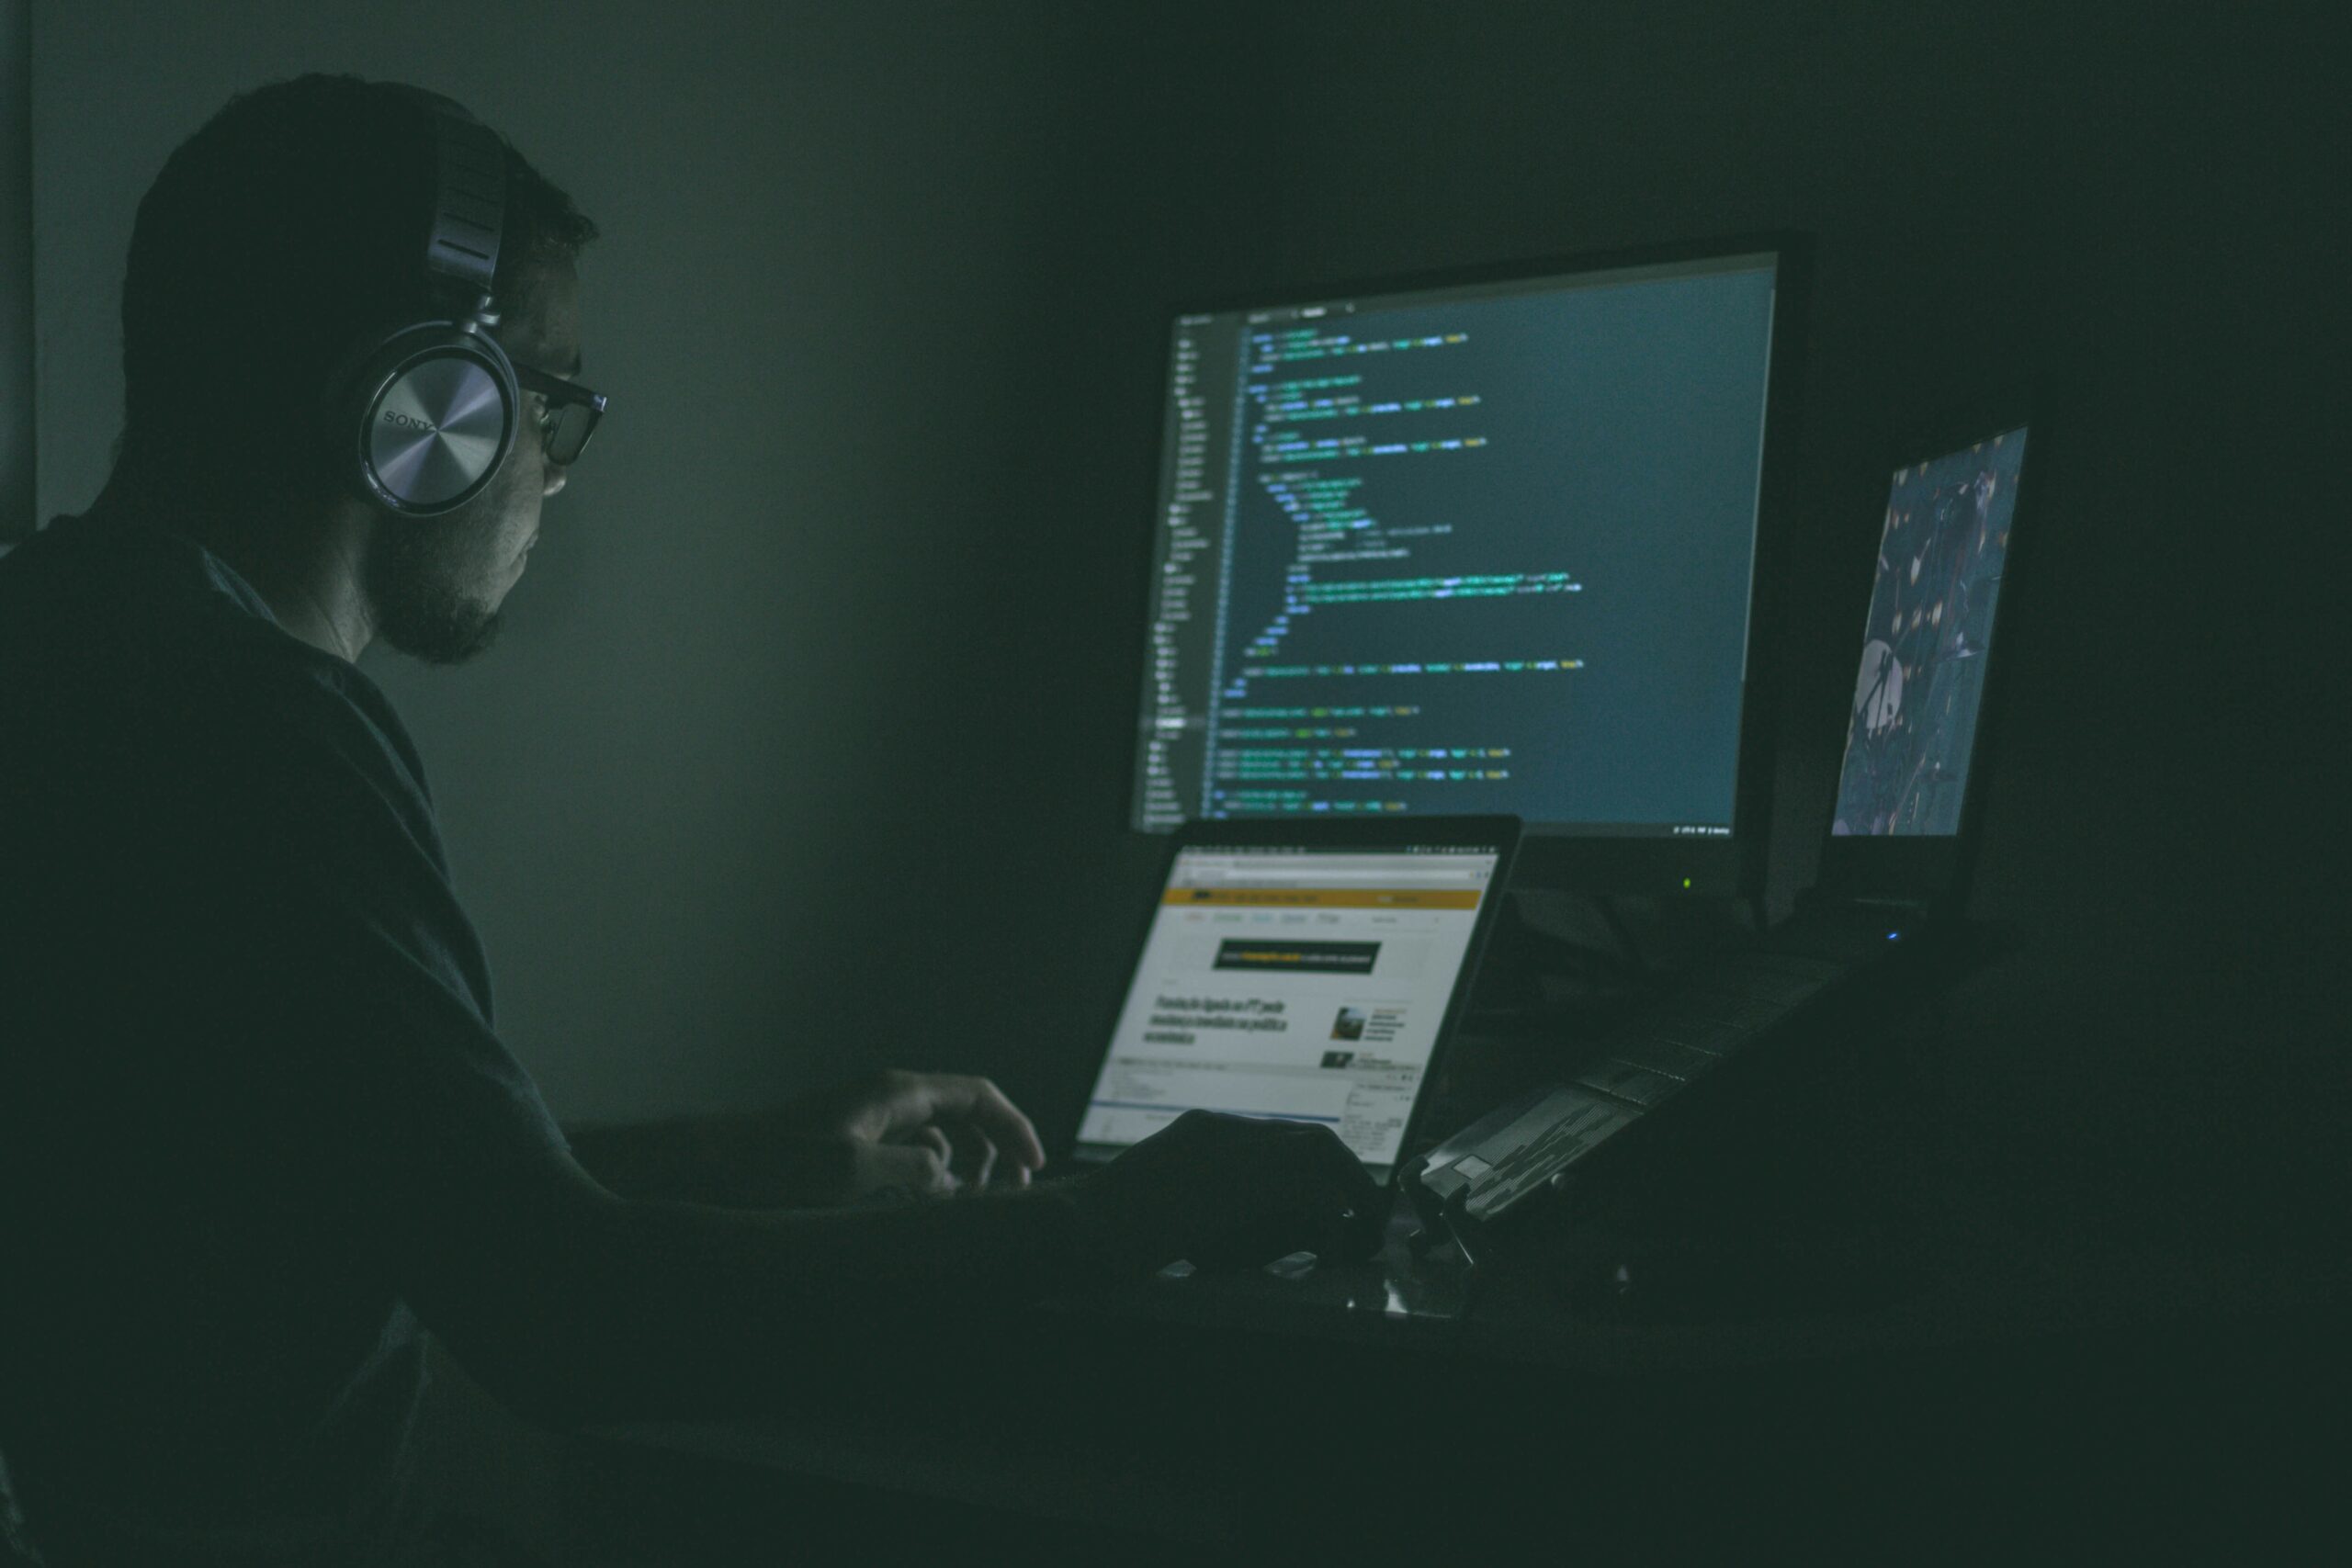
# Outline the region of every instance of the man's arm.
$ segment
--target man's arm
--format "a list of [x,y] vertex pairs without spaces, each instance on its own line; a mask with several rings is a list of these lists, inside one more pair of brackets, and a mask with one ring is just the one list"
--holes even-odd
[[890,1189],[913,1197],[978,1190],[993,1180],[1023,1187],[1045,1162],[1044,1149],[1029,1119],[987,1078],[893,1070],[862,1075],[776,1108],[563,1129],[573,1156],[604,1188],[624,1198],[673,1200],[723,1207],[805,1208],[840,1206]]
[[[797,1206],[796,1200],[782,1195],[755,1199],[743,1192],[737,1155],[744,1141],[746,1118],[707,1113],[639,1122],[564,1125],[562,1131],[575,1159],[598,1184],[624,1199],[666,1200],[728,1207]],[[778,1147],[774,1156],[780,1166],[805,1159],[808,1188],[814,1188],[818,1151]],[[777,1186],[785,1187],[795,1173],[779,1169]]]
[[747,1209],[816,1208],[847,1203],[902,1175],[913,1192],[946,1191],[954,1187],[946,1157],[921,1144],[887,1149],[865,1147],[846,1136],[808,1128],[792,1106],[765,1111],[695,1114],[639,1122],[564,1125],[562,1132],[575,1159],[598,1184],[617,1197]]
[[[287,1134],[354,1230],[354,1243],[484,1385],[521,1408],[557,1420],[710,1415],[787,1407],[829,1382],[855,1389],[891,1382],[975,1344],[965,1328],[1039,1296],[1136,1275],[1170,1259],[1261,1261],[1304,1246],[1363,1247],[1341,1216],[1371,1214],[1378,1192],[1329,1130],[1189,1115],[1085,1180],[996,1196],[857,1211],[765,1212],[615,1196],[583,1170],[523,1068],[492,1029],[479,945],[453,897],[423,793],[356,711],[295,684],[298,724],[266,706],[220,715],[209,752],[222,772],[209,797],[224,804],[207,838],[216,931],[237,933],[219,963],[245,976],[273,1021],[246,1053],[220,1064],[278,1110]],[[920,1085],[861,1123],[879,1140],[924,1125],[912,1110],[938,1105]]]

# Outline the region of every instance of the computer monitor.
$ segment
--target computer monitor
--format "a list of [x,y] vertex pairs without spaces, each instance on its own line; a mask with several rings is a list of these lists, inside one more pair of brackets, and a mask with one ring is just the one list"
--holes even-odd
[[2018,556],[2011,527],[2019,519],[2030,427],[2038,464],[2046,455],[2046,422],[2021,418],[2026,394],[2018,392],[1995,412],[1905,443],[1889,482],[1838,780],[1817,882],[1823,890],[1848,898],[1950,903],[1961,895],[1980,826],[1978,806],[1985,774],[1987,699],[1996,632],[2007,611]]
[[1621,891],[1753,892],[1760,884],[1769,743],[1750,649],[1783,415],[1794,243],[1776,238],[1283,294],[1178,311],[1172,327],[1131,827],[1160,832],[1194,819],[1515,813],[1527,823],[1520,881]]

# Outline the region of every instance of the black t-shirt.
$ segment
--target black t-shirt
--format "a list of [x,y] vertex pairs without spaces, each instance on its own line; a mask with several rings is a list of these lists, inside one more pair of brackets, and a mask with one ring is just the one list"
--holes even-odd
[[451,884],[420,758],[381,691],[356,669],[288,635],[254,591],[210,552],[159,525],[96,517],[61,520],[0,560],[0,1451],[35,1540],[82,1536],[140,1561],[371,1562],[415,1529],[408,1436],[424,1377],[419,1323],[402,1298],[438,1235],[498,1182],[541,1180],[565,1143],[526,1074],[493,1033],[489,968]]

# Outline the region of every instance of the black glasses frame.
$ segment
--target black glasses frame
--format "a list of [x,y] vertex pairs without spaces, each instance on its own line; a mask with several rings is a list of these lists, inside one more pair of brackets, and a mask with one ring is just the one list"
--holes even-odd
[[578,383],[511,359],[518,385],[547,399],[548,412],[539,420],[548,460],[561,467],[576,461],[606,410],[607,397]]

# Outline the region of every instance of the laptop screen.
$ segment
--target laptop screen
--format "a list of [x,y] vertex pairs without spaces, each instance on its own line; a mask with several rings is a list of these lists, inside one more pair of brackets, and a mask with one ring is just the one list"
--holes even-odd
[[1949,837],[1959,833],[2026,439],[2021,426],[1895,471],[1891,483],[1832,827],[1833,836]]
[[1203,844],[1178,851],[1078,1134],[1080,1158],[1107,1158],[1193,1108],[1325,1123],[1368,1166],[1385,1168],[1398,1159],[1412,1110],[1470,951],[1483,905],[1497,895],[1498,852],[1437,844],[1329,849]]

